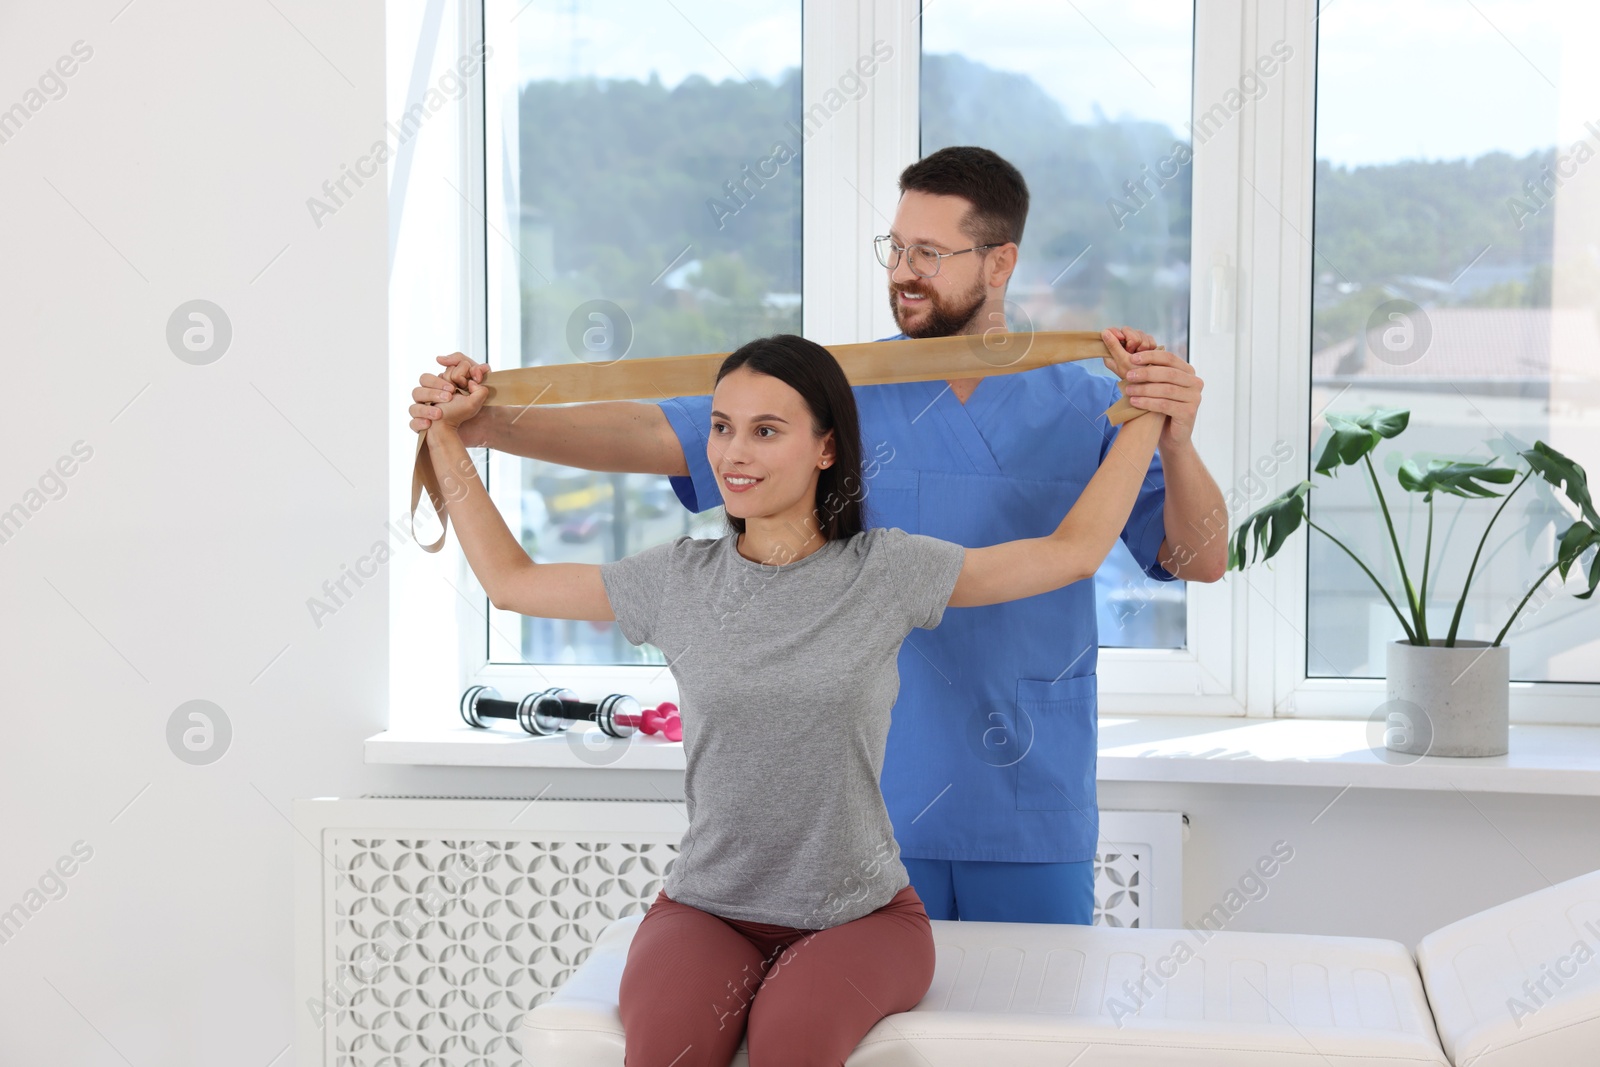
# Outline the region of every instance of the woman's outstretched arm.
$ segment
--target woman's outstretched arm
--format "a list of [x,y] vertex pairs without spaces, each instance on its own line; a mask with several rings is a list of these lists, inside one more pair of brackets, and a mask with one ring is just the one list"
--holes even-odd
[[496,608],[533,616],[582,620],[609,621],[615,619],[597,564],[534,563],[514,537],[479,480],[459,435],[458,422],[476,412],[487,395],[488,388],[474,381],[471,394],[459,396],[446,405],[444,417],[434,420],[427,432],[426,442],[441,491],[448,501],[449,516],[474,574]]
[[948,604],[952,607],[980,606],[1019,599],[1053,590],[1092,576],[1103,562],[1129,518],[1142,483],[1149,470],[1166,417],[1151,411],[1122,425],[1102,464],[1056,530],[1048,536],[1015,540],[987,547],[966,549],[964,562]]
[[[691,472],[678,440],[659,403],[629,400],[549,405],[487,407],[459,427],[463,443],[469,447],[488,446],[498,451],[588,470],[687,475]],[[481,382],[490,369],[458,352],[436,358],[443,367],[439,374],[421,374],[409,409],[411,430],[424,431],[442,416],[439,406],[470,379]]]

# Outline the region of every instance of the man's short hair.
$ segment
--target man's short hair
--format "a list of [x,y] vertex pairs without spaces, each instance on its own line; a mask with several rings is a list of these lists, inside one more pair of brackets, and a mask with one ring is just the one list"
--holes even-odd
[[936,151],[905,168],[898,179],[901,192],[915,190],[934,195],[951,195],[965,198],[972,206],[962,218],[961,227],[976,244],[1020,243],[1029,207],[1029,193],[1021,173],[1000,155],[988,149],[975,146],[951,146]]

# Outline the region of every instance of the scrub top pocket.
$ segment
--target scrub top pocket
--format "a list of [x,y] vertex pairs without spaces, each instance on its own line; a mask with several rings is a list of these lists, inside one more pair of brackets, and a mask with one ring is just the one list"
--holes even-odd
[[1084,819],[1096,822],[1094,773],[1097,738],[1097,678],[1093,675],[1054,680],[1021,678],[1016,683],[1018,718],[1032,725],[1033,745],[1027,756],[1017,764],[1016,807],[1023,810],[1077,810]]

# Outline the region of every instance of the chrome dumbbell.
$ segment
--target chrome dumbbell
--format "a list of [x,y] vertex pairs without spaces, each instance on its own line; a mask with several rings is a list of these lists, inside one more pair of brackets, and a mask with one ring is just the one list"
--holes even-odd
[[470,726],[486,729],[489,725],[484,719],[504,719],[516,721],[526,733],[537,736],[549,736],[566,729],[570,721],[550,713],[560,709],[549,704],[544,698],[551,690],[530,694],[517,701],[501,699],[496,688],[480,685],[468,687],[464,693],[459,706],[461,717]]
[[567,730],[574,721],[593,721],[609,736],[623,738],[640,731],[648,735],[659,733],[668,741],[682,741],[682,727],[677,705],[669,701],[642,711],[637,699],[625,694],[612,694],[592,703],[579,700],[573,690],[557,687],[530,694],[517,701],[502,699],[493,687],[478,685],[466,689],[460,704],[461,717],[470,727],[483,728],[490,726],[484,719],[505,719],[517,722],[525,732],[535,736],[548,736]]
[[645,722],[638,700],[628,694],[611,694],[595,702],[581,701],[571,689],[552,687],[532,697],[531,715],[536,723],[560,722],[563,730],[576,721],[592,721],[607,735],[618,738],[631,737]]

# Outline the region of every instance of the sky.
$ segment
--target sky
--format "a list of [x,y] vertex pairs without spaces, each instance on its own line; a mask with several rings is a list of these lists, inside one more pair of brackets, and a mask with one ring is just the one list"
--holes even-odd
[[[1600,36],[1600,2],[1581,0],[1323,0],[1318,22],[1317,156],[1344,165],[1380,164],[1406,159],[1457,159],[1499,150],[1518,155],[1585,136],[1584,120],[1600,125],[1600,63],[1588,54]],[[1096,114],[1159,120],[1180,134],[1191,113],[1193,0],[929,0],[921,17],[924,52],[957,52],[995,68],[1029,74],[1078,122],[1093,121]],[[520,64],[526,78],[584,76],[645,78],[653,68],[669,87],[695,72],[711,78],[771,78],[800,59],[800,0],[634,0],[626,4],[578,0],[500,0],[490,5],[491,34],[497,18],[517,28]]]

